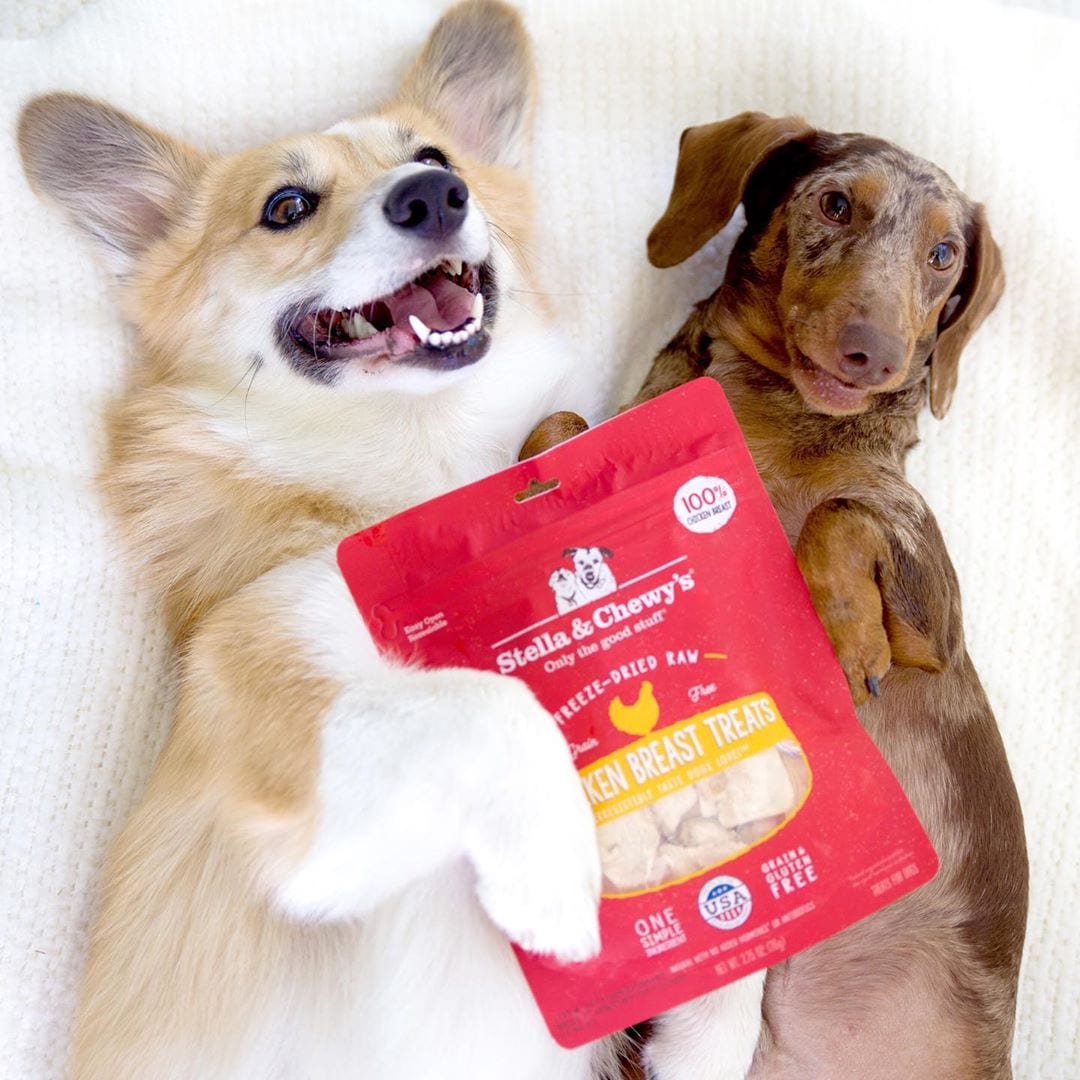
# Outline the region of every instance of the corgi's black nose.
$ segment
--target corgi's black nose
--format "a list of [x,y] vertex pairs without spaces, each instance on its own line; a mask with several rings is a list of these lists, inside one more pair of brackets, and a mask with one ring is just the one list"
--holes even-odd
[[440,239],[451,235],[462,226],[468,211],[468,189],[461,178],[441,168],[426,168],[401,180],[391,189],[384,202],[384,214],[392,225],[429,239]]

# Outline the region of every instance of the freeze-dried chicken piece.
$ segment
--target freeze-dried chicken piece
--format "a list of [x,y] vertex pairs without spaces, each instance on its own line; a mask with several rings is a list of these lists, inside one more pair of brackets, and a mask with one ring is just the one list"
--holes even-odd
[[704,778],[695,785],[698,794],[700,815],[707,818],[716,817],[718,808],[718,801],[722,798],[727,786],[726,771],[722,771]]
[[613,891],[628,892],[657,887],[690,876],[731,859],[787,822],[809,788],[810,773],[798,743],[782,742],[603,825],[598,830],[602,863],[607,884]]
[[719,863],[733,856],[744,848],[732,834],[725,832],[723,839],[718,839],[715,843],[692,846],[683,846],[675,844],[661,844],[656,862],[656,883],[687,877]]
[[688,815],[697,813],[699,802],[696,786],[691,785],[665,796],[651,804],[651,811],[664,837],[669,839],[674,837],[683,819]]
[[794,806],[796,800],[792,783],[779,751],[773,747],[743,760],[725,770],[722,775],[725,782],[713,800],[716,818],[726,827],[734,828],[743,823],[779,814],[784,814]]
[[695,816],[686,818],[680,823],[676,836],[676,842],[683,847],[698,847],[708,845],[723,845],[732,839],[732,835],[717,819]]
[[601,864],[604,875],[616,889],[627,890],[643,887],[652,878],[661,838],[657,826],[647,808],[617,818],[598,827],[597,832]]
[[761,818],[740,824],[735,831],[738,838],[742,845],[747,846],[757,842],[780,826],[786,818],[787,814],[778,814],[773,816]]

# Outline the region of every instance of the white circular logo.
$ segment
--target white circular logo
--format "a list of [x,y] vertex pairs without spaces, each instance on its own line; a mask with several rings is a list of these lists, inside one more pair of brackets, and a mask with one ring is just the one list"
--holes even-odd
[[696,476],[679,487],[674,498],[673,508],[677,520],[688,530],[702,534],[715,532],[728,522],[736,508],[736,498],[731,486],[722,478],[714,476]]
[[698,902],[699,911],[703,919],[712,926],[722,930],[734,929],[746,922],[752,912],[752,901],[749,889],[740,879],[729,876],[719,876],[711,879],[704,884],[699,893]]

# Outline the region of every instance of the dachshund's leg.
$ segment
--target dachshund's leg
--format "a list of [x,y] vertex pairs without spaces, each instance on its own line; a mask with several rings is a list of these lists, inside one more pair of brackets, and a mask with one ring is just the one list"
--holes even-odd
[[[817,506],[808,516],[796,545],[796,556],[815,605],[845,673],[855,704],[860,704],[875,692],[892,663],[940,672],[945,648],[941,630],[948,622],[941,609],[951,591],[940,575],[942,586],[937,595],[930,595],[923,584],[930,579],[915,555],[902,549],[881,514],[854,500],[835,499]],[[929,514],[926,527],[935,528]]]

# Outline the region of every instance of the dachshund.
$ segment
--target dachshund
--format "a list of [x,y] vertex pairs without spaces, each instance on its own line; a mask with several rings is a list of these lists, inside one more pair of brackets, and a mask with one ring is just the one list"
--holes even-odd
[[[754,1080],[877,1080],[915,1076],[957,1080],[1011,1077],[1010,1054],[1027,906],[1028,870],[1021,809],[994,717],[964,644],[958,581],[933,514],[904,476],[904,459],[917,438],[917,417],[927,398],[934,417],[944,417],[955,389],[960,352],[1001,296],[1005,273],[982,206],[971,202],[940,169],[881,139],[815,130],[801,120],[748,113],[683,132],[670,204],[648,237],[648,258],[658,267],[678,265],[718,233],[742,202],[748,221],[733,250],[721,288],[700,304],[656,360],[633,405],[702,374],[719,381],[728,396],[848,680],[861,720],[898,777],[940,855],[941,867],[934,881],[856,925],[769,970],[760,1036],[748,1074]],[[704,998],[655,1021],[644,1049],[653,1073],[662,1078],[666,1043],[699,1041],[701,1061],[709,1059],[710,1008],[718,1020],[722,1002]]]

